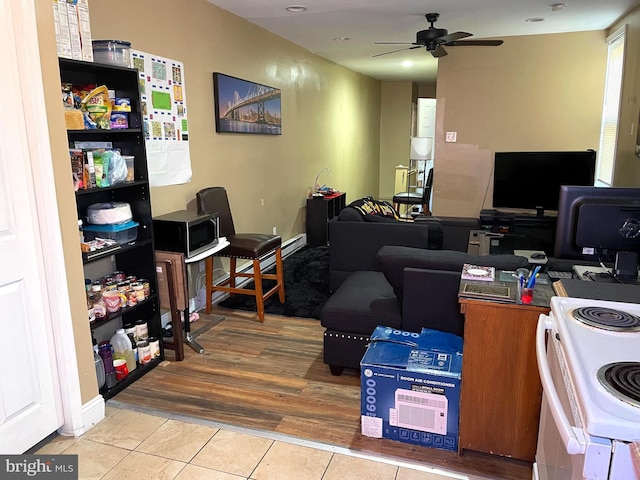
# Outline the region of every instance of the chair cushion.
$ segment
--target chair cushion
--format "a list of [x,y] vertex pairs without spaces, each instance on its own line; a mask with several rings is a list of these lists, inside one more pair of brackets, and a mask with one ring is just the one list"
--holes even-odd
[[396,328],[401,328],[401,306],[394,293],[392,287],[381,272],[367,271],[358,271],[349,275],[334,294],[327,301],[321,311],[321,324],[326,328],[338,331],[370,335],[378,324]]
[[275,250],[283,244],[280,236],[274,235],[255,233],[243,233],[230,235],[226,237],[230,245],[216,254],[220,256],[254,259],[259,258]]
[[423,194],[419,194],[414,192],[402,192],[400,193],[396,193],[393,197],[393,203],[406,204],[423,204]]
[[493,266],[497,269],[510,270],[528,266],[527,258],[513,255],[493,255],[479,256],[451,250],[428,250],[410,247],[392,246],[384,246],[378,251],[377,258],[385,277],[392,286],[396,296],[401,300],[403,295],[403,283],[404,271],[405,267],[461,272],[465,263],[487,266]]

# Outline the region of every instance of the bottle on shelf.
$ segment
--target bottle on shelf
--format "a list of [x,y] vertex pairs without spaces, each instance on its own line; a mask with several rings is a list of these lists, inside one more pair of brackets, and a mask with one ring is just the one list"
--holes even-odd
[[104,385],[106,380],[105,375],[104,364],[102,359],[100,355],[95,351],[93,352],[94,358],[94,362],[97,378],[98,384],[98,388],[101,389]]
[[94,301],[93,296],[91,291],[87,291],[86,293],[87,301],[88,319],[90,323],[94,321],[95,320]]
[[101,343],[99,346],[99,354],[103,361],[106,381],[105,382],[107,388],[113,388],[117,383],[116,375],[113,363],[112,346],[110,343]]
[[110,342],[113,347],[114,353],[114,359],[124,359],[126,362],[127,370],[131,373],[136,367],[136,361],[132,345],[130,340],[124,329],[122,328],[116,330],[115,334],[111,338]]
[[106,317],[107,313],[106,305],[102,296],[102,286],[94,284],[91,289],[91,293],[93,300],[93,306],[95,320]]

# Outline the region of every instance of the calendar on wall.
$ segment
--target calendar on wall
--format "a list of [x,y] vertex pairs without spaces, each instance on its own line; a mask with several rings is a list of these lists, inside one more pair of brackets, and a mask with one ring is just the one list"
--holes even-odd
[[142,107],[142,113],[147,153],[150,187],[186,183],[191,180],[192,173],[191,169],[188,138],[189,137],[184,76],[184,66],[181,62],[156,55],[135,50],[132,50],[132,66],[138,69]]

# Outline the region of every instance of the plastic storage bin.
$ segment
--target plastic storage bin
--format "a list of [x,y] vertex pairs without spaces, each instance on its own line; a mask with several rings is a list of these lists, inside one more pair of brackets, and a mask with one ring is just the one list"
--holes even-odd
[[129,42],[117,40],[94,40],[92,43],[94,62],[116,65],[126,67],[130,67],[130,59],[131,43]]
[[85,226],[83,230],[86,240],[92,240],[96,238],[111,239],[119,243],[127,243],[136,240],[137,236],[137,229],[139,223],[132,221],[120,224],[100,225],[94,225],[90,224]]

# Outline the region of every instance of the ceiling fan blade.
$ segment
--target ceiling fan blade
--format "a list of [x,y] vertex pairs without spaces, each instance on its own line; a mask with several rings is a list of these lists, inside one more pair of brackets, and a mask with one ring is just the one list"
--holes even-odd
[[422,45],[418,45],[414,46],[401,49],[391,51],[373,55],[372,57],[377,57],[389,54],[396,53],[402,51],[414,49],[418,48],[422,48]]
[[442,57],[447,55],[447,53],[445,49],[440,45],[439,45],[432,51],[431,52],[432,56],[436,58]]
[[455,32],[450,34],[437,38],[438,43],[443,43],[447,44],[450,42],[458,40],[464,38],[472,36],[473,34],[465,32]]
[[387,45],[421,45],[414,42],[374,42],[374,44]]
[[448,46],[499,46],[503,44],[503,40],[464,40],[460,41],[447,42],[445,45]]

